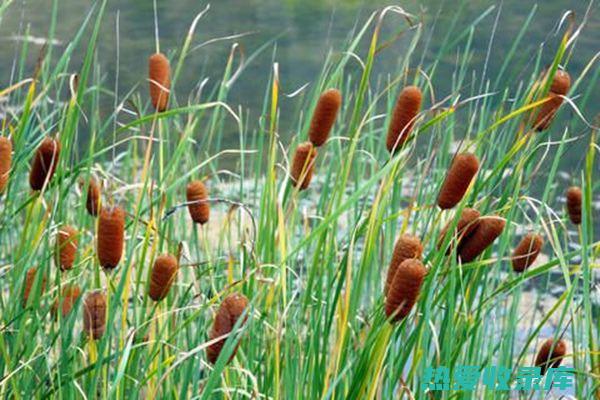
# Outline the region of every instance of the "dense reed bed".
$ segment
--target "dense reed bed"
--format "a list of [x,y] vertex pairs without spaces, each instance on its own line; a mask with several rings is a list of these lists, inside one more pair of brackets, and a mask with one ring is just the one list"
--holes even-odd
[[[572,395],[582,399],[600,398],[599,206],[598,132],[592,121],[599,108],[591,100],[600,78],[598,59],[581,59],[578,52],[581,39],[593,34],[589,16],[558,15],[544,45],[527,43],[536,8],[532,9],[514,41],[494,67],[474,70],[469,60],[490,57],[473,49],[473,40],[489,39],[492,49],[494,21],[504,23],[501,7],[484,10],[472,24],[436,24],[415,10],[388,7],[360,20],[345,45],[323,58],[323,69],[308,84],[292,92],[278,63],[263,74],[268,81],[261,109],[249,109],[229,98],[253,61],[268,47],[276,61],[278,48],[273,42],[254,52],[226,38],[208,43],[233,46],[218,82],[198,70],[196,83],[180,79],[190,57],[199,57],[208,33],[199,31],[211,12],[182,16],[190,27],[179,48],[161,47],[160,34],[139,45],[150,53],[135,87],[113,87],[106,82],[119,64],[96,57],[106,19],[106,1],[96,1],[76,34],[61,51],[23,46],[11,81],[3,75],[1,93],[10,106],[0,128],[0,396],[7,398],[394,399],[448,399],[543,398],[560,395],[556,390],[500,392],[479,385],[475,390],[434,392],[423,388],[428,367],[505,366],[514,380],[519,367],[573,367]],[[52,2],[52,27],[60,23],[57,2]],[[439,66],[450,63],[454,74],[441,74]]]

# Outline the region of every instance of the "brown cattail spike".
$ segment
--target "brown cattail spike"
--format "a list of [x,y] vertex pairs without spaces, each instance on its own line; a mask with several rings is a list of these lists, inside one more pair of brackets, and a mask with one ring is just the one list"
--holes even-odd
[[206,201],[208,198],[208,192],[203,182],[197,180],[189,183],[187,187],[187,195],[188,209],[191,217],[194,222],[200,224],[204,224],[209,221],[210,209],[210,204]]
[[56,244],[58,257],[57,262],[62,271],[69,270],[72,268],[76,255],[78,244],[78,233],[76,229],[68,225],[65,225],[60,228],[57,235],[57,242]]
[[166,254],[158,257],[155,261],[151,274],[149,289],[149,295],[152,300],[159,301],[166,297],[172,284],[176,278],[178,267],[178,261],[174,256]]
[[305,142],[298,145],[295,152],[291,168],[291,178],[295,186],[300,190],[304,190],[308,188],[310,184],[314,170],[314,166],[317,153],[316,149],[311,142]]
[[573,224],[577,225],[581,224],[582,218],[582,189],[576,186],[572,186],[567,190],[566,197],[566,204],[568,213],[570,219]]
[[340,91],[336,89],[329,89],[322,94],[314,111],[309,131],[309,138],[314,146],[318,147],[324,144],[327,140],[334,124],[341,105],[342,99]]
[[548,128],[554,118],[555,115],[563,102],[563,98],[561,97],[567,94],[570,88],[571,83],[570,76],[566,71],[558,70],[553,78],[548,96],[549,100],[542,105],[534,119],[533,128],[537,131],[542,131]]
[[3,193],[7,185],[12,162],[12,143],[9,138],[4,137],[0,137],[0,194]]
[[[60,305],[61,313],[63,318],[69,314],[76,303],[81,293],[80,288],[76,285],[68,285],[63,288],[62,293]],[[52,315],[57,316],[58,311],[59,307],[59,299],[57,298],[52,306]]]
[[488,248],[503,231],[505,224],[505,220],[499,217],[493,216],[480,217],[479,224],[472,234],[461,243],[458,249],[458,254],[463,262],[470,262],[482,253]]
[[101,266],[106,269],[114,269],[118,264],[122,256],[124,245],[125,212],[121,207],[116,206],[112,208],[103,208],[100,213],[97,236],[97,255]]
[[531,266],[539,254],[543,245],[543,239],[539,234],[529,233],[520,241],[513,253],[512,262],[513,270],[516,272],[522,272]]
[[91,178],[89,182],[86,199],[86,209],[90,215],[96,217],[101,209],[101,189],[99,183],[95,179]]
[[169,97],[169,92],[171,83],[170,78],[170,67],[168,59],[162,53],[157,53],[150,56],[149,61],[150,96],[151,96],[152,103],[155,109],[160,112],[166,111]]
[[391,261],[389,265],[384,291],[386,295],[392,282],[395,274],[399,266],[407,259],[421,259],[423,250],[422,244],[419,238],[415,236],[407,234],[404,234],[399,237],[396,242],[394,248]]
[[415,86],[406,86],[400,93],[396,103],[388,130],[386,142],[386,146],[389,152],[393,153],[402,147],[409,137],[413,128],[417,116],[421,108],[422,96],[421,90]]
[[[477,210],[470,208],[464,208],[454,230],[450,247],[447,249],[446,254],[450,253],[456,244],[458,245],[471,235],[478,226],[480,214]],[[453,221],[449,221],[439,234],[437,245],[438,250],[441,250],[449,230],[453,225]]]
[[479,161],[475,155],[468,153],[462,153],[456,155],[447,173],[438,197],[438,206],[442,209],[449,209],[454,207],[462,199],[473,179],[477,173],[479,168]]
[[29,179],[31,188],[34,190],[41,190],[46,183],[50,181],[55,171],[59,161],[60,151],[61,147],[58,141],[48,137],[46,137],[41,143],[36,152],[31,169]]
[[[248,305],[248,301],[246,297],[240,294],[234,293],[225,298],[218,310],[211,330],[209,334],[209,340],[213,340],[226,334],[230,333],[238,320],[244,312]],[[207,347],[207,358],[210,363],[215,364],[226,341],[226,338],[224,338]],[[230,360],[234,357],[237,350],[237,345],[232,353]]]
[[541,368],[541,374],[544,375],[548,368],[558,368],[567,352],[567,346],[565,341],[561,339],[555,342],[551,337],[543,343],[535,359],[535,366]]
[[399,265],[395,274],[386,296],[385,311],[387,317],[391,318],[391,322],[398,322],[405,318],[410,312],[416,302],[421,289],[422,284],[427,273],[426,269],[420,260],[414,259],[407,259]]
[[85,298],[83,307],[84,327],[84,332],[91,338],[95,340],[100,339],[104,334],[106,326],[106,314],[107,308],[106,297],[104,293],[100,291],[90,292]]
[[[23,307],[25,307],[34,288],[34,284],[38,276],[36,267],[32,267],[27,271],[25,279],[23,295]],[[44,293],[46,286],[46,276],[41,276],[41,282],[38,283],[39,293],[40,295]]]

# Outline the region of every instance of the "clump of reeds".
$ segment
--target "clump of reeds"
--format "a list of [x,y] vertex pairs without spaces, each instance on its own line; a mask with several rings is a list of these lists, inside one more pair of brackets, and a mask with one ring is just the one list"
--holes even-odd
[[392,153],[401,148],[410,136],[417,116],[421,108],[422,96],[421,90],[415,86],[406,86],[400,93],[398,97],[397,102],[394,108],[390,124],[387,133],[386,146],[389,152]]
[[563,102],[563,98],[561,97],[567,94],[570,88],[571,83],[570,76],[566,71],[561,70],[557,70],[555,75],[553,78],[549,93],[548,94],[549,100],[542,105],[536,116],[532,127],[537,131],[542,131],[548,128],[558,110]]
[[565,341],[561,339],[554,341],[551,337],[543,343],[538,352],[535,361],[535,366],[541,368],[541,374],[544,375],[548,368],[558,368],[567,352],[567,346]]
[[84,319],[83,323],[84,327],[84,331],[91,339],[98,340],[103,336],[106,326],[106,318],[107,306],[106,295],[101,291],[95,291],[86,295],[83,302],[83,315]]
[[59,228],[56,242],[57,258],[57,263],[62,271],[69,270],[72,268],[76,255],[78,244],[78,231],[70,225],[64,225]]
[[389,265],[384,289],[384,293],[387,293],[389,288],[392,283],[393,279],[398,268],[406,259],[421,259],[423,248],[421,241],[418,237],[408,234],[402,234],[397,240],[395,244],[391,260]]
[[149,57],[149,68],[150,90],[151,101],[155,109],[160,112],[165,111],[167,108],[169,97],[169,92],[171,83],[170,78],[170,65],[168,59],[161,53],[156,53]]
[[541,251],[544,242],[541,235],[533,233],[528,233],[518,244],[513,253],[512,262],[513,270],[516,272],[522,272],[531,266]]
[[30,185],[33,190],[41,190],[47,182],[51,180],[59,161],[61,146],[59,141],[46,136],[39,146],[34,157],[29,179]]
[[59,306],[59,299],[57,298],[54,302],[51,309],[52,315],[57,316],[58,310],[60,305],[61,313],[63,318],[67,316],[71,311],[80,296],[81,292],[79,286],[75,285],[68,285],[63,288],[62,293],[62,298]]
[[208,192],[203,182],[198,180],[190,182],[187,186],[187,190],[186,192],[189,212],[192,219],[195,223],[204,224],[209,221],[210,210],[210,206],[207,200],[208,198]]
[[178,269],[178,259],[172,255],[166,254],[160,256],[155,260],[151,274],[149,288],[149,297],[155,301],[160,301],[166,297],[174,281],[175,281]]
[[[478,226],[480,214],[476,209],[468,208],[464,208],[457,223],[452,236],[451,244],[445,253],[448,254],[451,252],[455,245],[460,245],[465,239],[471,235]],[[443,228],[439,235],[437,245],[438,250],[441,250],[447,235],[454,221],[450,220]]]
[[124,230],[125,224],[125,212],[121,207],[116,206],[111,208],[102,208],[99,216],[97,238],[97,255],[101,266],[106,269],[114,269],[118,264],[122,256],[124,245],[124,240],[125,234]]
[[487,216],[485,217],[481,217],[477,226],[471,235],[463,240],[458,249],[458,254],[463,262],[470,262],[485,251],[501,234],[505,226],[505,220],[496,216]]
[[386,295],[385,312],[387,317],[391,318],[391,322],[399,322],[408,315],[415,304],[420,293],[422,284],[427,273],[426,269],[420,260],[416,259],[406,259],[397,268],[390,286]]
[[[209,334],[209,340],[213,340],[219,337],[229,334],[248,305],[248,300],[243,294],[233,293],[226,297],[221,304],[216,314],[212,328]],[[210,363],[215,364],[218,358],[226,341],[226,338],[222,338],[211,345],[207,347],[207,358]],[[234,357],[237,350],[237,345],[231,356],[229,362]]]
[[582,218],[582,192],[581,187],[573,186],[568,188],[566,195],[566,203],[568,214],[570,219],[573,224],[577,225],[581,224]]
[[313,145],[318,147],[324,144],[327,140],[334,124],[341,105],[342,99],[340,91],[336,89],[330,89],[322,93],[313,114],[309,131],[309,138]]
[[[36,280],[37,274],[38,269],[35,267],[31,267],[26,273],[24,287],[22,303],[24,308],[26,306],[30,296],[34,284]],[[47,280],[45,275],[41,277],[40,288],[40,294],[44,293],[46,286]]]
[[89,182],[88,187],[86,199],[86,208],[88,212],[91,216],[96,217],[101,209],[101,190],[100,186],[97,181],[92,177]]
[[473,179],[477,173],[479,168],[479,162],[476,156],[470,153],[462,153],[456,155],[447,173],[438,197],[438,206],[442,209],[449,209],[454,207],[462,199]]
[[300,190],[304,190],[308,188],[312,179],[317,151],[311,142],[305,142],[298,145],[295,152],[291,167],[290,175],[295,186]]
[[10,171],[12,163],[12,143],[9,138],[0,136],[0,195],[4,192],[8,182]]

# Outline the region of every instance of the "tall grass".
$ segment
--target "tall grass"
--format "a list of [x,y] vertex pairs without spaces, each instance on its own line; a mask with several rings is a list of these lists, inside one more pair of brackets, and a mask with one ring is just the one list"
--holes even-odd
[[[245,64],[236,72],[238,45],[234,45],[219,83],[185,95],[192,83],[178,80],[205,12],[198,15],[179,49],[161,49],[169,58],[173,71],[168,110],[155,112],[142,77],[139,87],[112,89],[105,82],[104,66],[111,61],[97,59],[96,51],[107,0],[96,2],[62,54],[41,53],[37,66],[27,65],[28,53],[36,49],[24,46],[18,60],[18,78],[0,92],[14,106],[2,123],[2,135],[12,138],[14,151],[9,181],[0,201],[0,396],[11,398],[54,397],[67,398],[264,398],[285,399],[496,398],[532,395],[489,391],[425,393],[420,387],[427,366],[500,365],[513,369],[534,364],[536,352],[547,338],[566,339],[568,347],[563,364],[576,368],[575,394],[582,400],[600,396],[600,341],[597,275],[600,246],[594,234],[594,202],[598,194],[597,133],[585,108],[600,75],[597,60],[590,60],[579,75],[572,74],[572,87],[548,132],[534,133],[526,122],[533,109],[546,103],[550,80],[540,90],[535,83],[551,57],[550,75],[560,66],[568,70],[585,27],[567,13],[549,45],[533,54],[525,72],[511,66],[534,18],[535,7],[505,58],[497,76],[479,80],[469,67],[476,25],[493,17],[491,8],[468,26],[450,25],[444,33],[435,30],[435,60],[426,63],[415,51],[429,51],[422,20],[398,7],[388,7],[368,17],[354,32],[346,47],[334,50],[313,82],[292,100],[298,103],[297,128],[290,136],[280,130],[282,92],[278,65],[274,61],[260,116],[227,102],[231,83],[244,77]],[[426,276],[413,311],[395,326],[386,321],[383,290],[395,240],[401,234],[413,234],[422,240]],[[307,140],[311,115],[322,91],[338,87],[344,99],[328,143],[319,149],[311,187],[300,192],[288,176],[295,147]],[[121,205],[126,212],[124,253],[115,270],[102,269],[96,253],[97,220],[86,211],[87,186],[92,179],[103,181],[101,208]],[[462,264],[453,249],[446,255],[453,235],[439,235],[445,225],[454,230],[464,207],[473,207],[483,215],[499,215],[506,223],[502,234],[480,257]],[[408,141],[391,156],[384,143],[397,93],[408,84],[423,90],[423,104]],[[448,169],[457,151],[476,154],[481,169],[454,210],[441,211],[435,204]],[[248,297],[247,318],[238,318],[214,365],[207,361],[206,350],[217,342],[209,336],[218,305],[234,291]],[[53,178],[40,192],[31,192],[27,178],[33,153],[48,134],[61,141],[61,155]],[[166,298],[156,303],[148,297],[153,264],[160,254],[177,254],[179,269]],[[512,250],[530,229],[544,235],[543,257],[520,275],[511,269]],[[84,331],[83,298],[98,290],[106,294],[105,332],[97,341]],[[206,224],[193,224],[187,210],[186,187],[191,180],[207,182],[211,217]],[[79,231],[77,252],[72,269],[62,272],[55,262],[56,236],[64,224]],[[373,66],[396,40],[406,45],[393,76],[376,76]],[[569,185],[582,186],[581,226],[572,226],[564,209],[564,192]],[[559,184],[560,161],[576,141],[583,144],[582,162],[570,169],[571,182]],[[82,289],[71,312],[51,317],[49,310],[72,284]],[[439,76],[439,64],[450,57],[457,60],[453,76]],[[37,268],[27,304],[21,302],[29,268]],[[239,138],[237,147],[226,147],[221,137],[234,130]],[[452,79],[451,93],[437,93],[435,81]],[[50,40],[57,22],[57,0],[53,2]],[[74,59],[75,49],[84,49],[84,59]],[[117,105],[106,114],[105,103]],[[389,21],[397,31],[383,29]]]

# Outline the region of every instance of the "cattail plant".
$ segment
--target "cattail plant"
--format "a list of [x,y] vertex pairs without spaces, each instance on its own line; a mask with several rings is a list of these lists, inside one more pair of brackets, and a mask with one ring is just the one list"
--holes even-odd
[[149,69],[150,89],[150,93],[152,104],[156,110],[156,111],[161,112],[166,110],[169,98],[169,92],[171,83],[170,78],[170,65],[168,60],[162,53],[156,53],[149,57]]
[[420,260],[416,259],[406,259],[398,266],[386,295],[385,312],[387,317],[391,318],[391,322],[398,322],[405,318],[410,312],[416,302],[421,289],[422,284],[427,273],[426,269]]
[[391,260],[388,269],[384,292],[387,294],[389,288],[392,283],[395,274],[401,263],[408,259],[421,259],[423,250],[422,243],[418,237],[408,234],[402,234],[397,240],[395,244]]
[[567,352],[567,346],[565,341],[561,339],[554,341],[551,337],[543,343],[538,352],[535,361],[535,366],[541,368],[541,374],[544,375],[548,368],[558,368]]
[[91,339],[98,340],[103,336],[106,328],[106,318],[107,306],[106,295],[101,291],[95,291],[86,295],[83,302],[83,319],[84,317],[83,326],[84,331]]
[[[31,290],[34,288],[34,284],[36,281],[37,273],[38,269],[35,267],[31,267],[26,273],[24,285],[23,297],[22,302],[24,308],[28,301],[31,294]],[[41,277],[41,281],[39,284],[39,291],[40,295],[44,293],[46,286],[47,280],[45,275]]]
[[[477,210],[470,208],[464,208],[457,223],[452,235],[451,236],[452,238],[450,247],[447,249],[446,254],[451,252],[455,245],[458,245],[471,235],[478,226],[480,214]],[[453,222],[451,219],[443,228],[439,235],[437,245],[438,250],[441,250],[449,230],[452,226]]]
[[86,199],[86,208],[88,212],[91,216],[96,217],[101,209],[101,190],[100,186],[97,181],[92,177],[89,182],[88,187]]
[[58,297],[53,303],[51,311],[53,316],[57,317],[59,307],[60,307],[62,318],[66,317],[70,313],[77,301],[80,296],[81,292],[79,286],[75,285],[68,285],[63,288],[62,292],[60,304]]
[[37,191],[42,189],[46,183],[51,180],[59,161],[61,146],[59,141],[48,137],[46,137],[40,144],[34,157],[33,163],[31,168],[29,180],[31,188]]
[[327,140],[334,124],[341,105],[342,99],[340,91],[336,89],[329,89],[321,95],[313,114],[309,131],[309,138],[313,145],[318,147],[324,144]]
[[582,218],[582,192],[581,187],[573,186],[568,189],[566,195],[566,203],[568,214],[570,219],[573,224],[577,225],[581,224]]
[[488,216],[484,217],[481,217],[477,227],[470,236],[466,238],[460,245],[458,249],[458,254],[463,262],[469,262],[473,260],[487,249],[502,232],[505,226],[505,220],[496,216]]
[[12,143],[10,139],[6,137],[0,137],[0,194],[3,193],[7,185],[12,162]]
[[459,202],[460,202],[478,171],[479,167],[479,161],[475,155],[468,153],[462,153],[456,155],[447,173],[438,197],[438,206],[442,209],[448,209],[453,208]]
[[409,138],[417,116],[421,108],[422,96],[421,90],[415,86],[406,86],[400,93],[397,100],[388,129],[386,142],[386,146],[389,152],[393,154],[396,150],[400,149]]
[[56,246],[57,256],[57,263],[62,271],[69,270],[72,268],[76,255],[78,244],[78,233],[76,229],[69,225],[60,226],[57,236]]
[[522,272],[531,266],[541,251],[544,242],[541,235],[533,233],[528,233],[519,243],[513,252],[512,263],[513,270],[516,272]]
[[167,254],[159,256],[155,261],[151,273],[149,288],[149,296],[152,300],[157,301],[164,299],[167,295],[173,282],[175,281],[178,269],[178,259],[172,255]]
[[187,195],[188,209],[193,222],[199,224],[204,224],[209,221],[210,209],[210,204],[206,201],[208,198],[208,193],[206,187],[203,182],[197,180],[190,182],[187,186]]
[[[230,333],[238,320],[244,312],[248,305],[248,301],[246,297],[241,294],[233,293],[225,298],[217,311],[212,328],[209,334],[209,340],[213,340]],[[222,338],[211,345],[207,347],[207,358],[210,363],[215,364],[219,356],[226,341],[226,338]],[[237,345],[231,356],[229,362],[234,357],[237,350]]]
[[118,264],[122,256],[124,245],[125,212],[121,207],[116,206],[111,208],[102,208],[99,218],[97,237],[97,256],[102,267],[106,269],[114,269]]
[[561,97],[567,94],[571,85],[570,75],[565,71],[557,70],[552,82],[548,96],[549,100],[542,105],[534,119],[533,128],[537,131],[542,131],[548,128],[558,110],[563,102],[563,98]]
[[291,178],[295,186],[300,190],[304,190],[308,188],[310,184],[314,170],[315,161],[317,154],[317,150],[311,142],[305,142],[298,145],[295,152],[291,167]]

